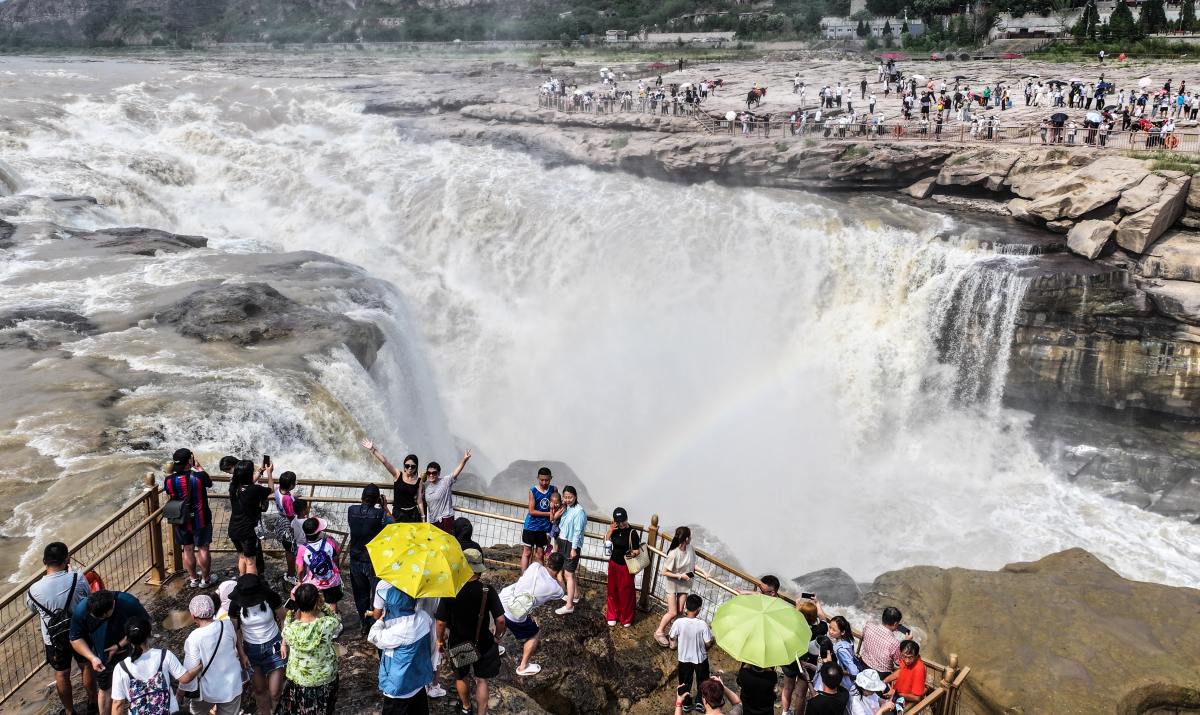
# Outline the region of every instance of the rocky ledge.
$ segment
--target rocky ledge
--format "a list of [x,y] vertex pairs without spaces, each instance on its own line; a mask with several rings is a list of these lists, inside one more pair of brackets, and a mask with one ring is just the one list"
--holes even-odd
[[995,572],[925,566],[913,567],[880,575],[859,607],[876,614],[885,606],[900,605],[906,622],[923,630],[922,654],[941,663],[952,652],[970,669],[964,700],[974,711],[996,713],[1064,713],[1094,715],[1192,711],[1200,709],[1200,677],[1194,665],[1200,653],[1200,591],[1127,580],[1083,549],[1071,549],[1031,563],[1012,563]]

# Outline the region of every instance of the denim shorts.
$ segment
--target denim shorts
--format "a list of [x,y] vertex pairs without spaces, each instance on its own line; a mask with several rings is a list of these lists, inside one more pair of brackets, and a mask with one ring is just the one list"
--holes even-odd
[[244,650],[251,666],[261,669],[264,674],[268,674],[278,669],[286,666],[287,660],[280,655],[279,650],[282,640],[282,635],[277,635],[272,641],[261,644],[243,643]]

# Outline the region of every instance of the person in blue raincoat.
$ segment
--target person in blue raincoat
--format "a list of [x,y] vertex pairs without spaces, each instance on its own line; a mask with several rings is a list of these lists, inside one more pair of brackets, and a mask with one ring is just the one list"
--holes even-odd
[[390,587],[381,594],[384,598],[383,617],[374,623],[368,635],[368,640],[382,651],[378,677],[380,689],[384,697],[382,715],[427,715],[429,711],[425,687],[434,680],[434,651],[432,647],[433,619],[428,613],[416,610],[416,601],[398,588]]

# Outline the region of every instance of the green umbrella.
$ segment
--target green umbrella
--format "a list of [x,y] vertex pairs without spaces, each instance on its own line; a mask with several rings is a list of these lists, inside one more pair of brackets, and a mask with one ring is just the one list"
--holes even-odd
[[765,668],[793,663],[799,656],[807,652],[811,636],[811,630],[802,614],[786,601],[780,598],[756,594],[735,596],[717,609],[711,627],[718,645],[736,660]]

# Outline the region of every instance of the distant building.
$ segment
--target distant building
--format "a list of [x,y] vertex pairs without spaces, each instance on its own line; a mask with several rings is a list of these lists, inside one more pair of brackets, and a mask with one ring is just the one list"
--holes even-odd
[[[857,40],[858,21],[847,17],[823,17],[821,24],[825,29],[826,38]],[[889,24],[894,38],[899,39],[903,27],[906,21],[902,15],[898,17],[876,17],[866,21],[872,36],[882,39],[885,23]],[[908,32],[915,37],[922,36],[926,30],[922,20],[918,18],[907,18]]]
[[605,41],[609,43],[626,42],[627,40],[627,31],[623,30],[607,30],[605,36]]
[[378,25],[386,27],[394,27],[402,25],[405,23],[405,18],[401,17],[382,17],[377,19]]

